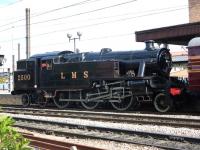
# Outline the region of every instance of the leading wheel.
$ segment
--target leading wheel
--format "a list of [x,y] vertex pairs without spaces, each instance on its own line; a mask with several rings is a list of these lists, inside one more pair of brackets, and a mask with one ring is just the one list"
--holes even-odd
[[81,101],[81,105],[86,109],[91,110],[97,108],[97,107],[99,103],[100,102],[94,102],[90,101],[90,102]]
[[68,107],[70,105],[70,101],[63,101],[61,100],[66,98],[65,97],[64,93],[59,93],[54,99],[54,103],[58,108],[62,109]]
[[22,95],[22,99],[21,97],[23,107],[28,107],[30,104],[30,96],[27,94]]
[[164,113],[169,111],[172,107],[172,99],[171,99],[167,96],[165,95],[167,94],[162,93],[158,93],[160,94],[157,94],[155,98],[153,103],[155,108],[158,112],[160,112]]
[[124,111],[129,109],[133,103],[134,100],[137,100],[132,96],[122,99],[118,102],[111,102],[112,107],[117,110],[120,111]]

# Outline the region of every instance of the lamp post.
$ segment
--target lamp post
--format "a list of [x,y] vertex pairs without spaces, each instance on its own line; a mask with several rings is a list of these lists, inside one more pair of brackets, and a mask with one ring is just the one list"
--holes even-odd
[[80,41],[80,37],[83,35],[79,32],[77,32],[77,36],[79,37],[75,37],[73,38],[71,34],[67,34],[68,39],[69,37],[69,43],[72,39],[74,42],[74,52],[77,53],[79,52],[76,50],[76,40],[79,39]]

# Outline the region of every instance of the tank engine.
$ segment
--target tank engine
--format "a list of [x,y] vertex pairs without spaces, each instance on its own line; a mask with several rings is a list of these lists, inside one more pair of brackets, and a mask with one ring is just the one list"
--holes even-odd
[[172,107],[169,98],[169,76],[172,61],[169,49],[165,48],[160,48],[158,49],[154,48],[152,41],[146,43],[146,47],[144,50],[130,51],[120,51],[112,52],[112,50],[107,48],[102,49],[101,52],[74,53],[70,51],[54,52],[36,55],[24,60],[19,60],[17,63],[17,69],[14,73],[14,89],[11,94],[22,94],[22,102],[25,107],[33,103],[37,103],[41,106],[45,106],[48,100],[53,100],[56,106],[60,108],[68,107],[71,103],[76,102],[80,104],[87,109],[93,109],[97,107],[99,103],[110,103],[116,109],[121,111],[136,107],[140,102],[149,101],[153,101],[157,110],[163,112],[167,111]]

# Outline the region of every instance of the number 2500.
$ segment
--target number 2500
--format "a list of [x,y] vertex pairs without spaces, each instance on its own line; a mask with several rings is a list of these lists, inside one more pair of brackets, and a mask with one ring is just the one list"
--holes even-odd
[[18,81],[26,80],[30,80],[31,76],[30,78],[30,74],[27,74],[23,75],[18,75]]

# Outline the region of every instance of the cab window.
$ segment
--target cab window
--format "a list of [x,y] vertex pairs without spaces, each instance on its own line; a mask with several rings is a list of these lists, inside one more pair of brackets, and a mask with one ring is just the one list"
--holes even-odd
[[28,61],[27,64],[27,69],[31,70],[34,69],[34,62],[32,61]]
[[47,65],[47,70],[52,70],[52,60],[48,60],[46,61]]
[[54,64],[59,64],[60,62],[60,57],[57,57],[53,59]]
[[59,56],[53,59],[53,63],[56,64],[65,63],[66,61],[64,57],[63,56]]
[[41,70],[52,70],[52,60],[42,60],[41,65]]

